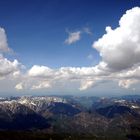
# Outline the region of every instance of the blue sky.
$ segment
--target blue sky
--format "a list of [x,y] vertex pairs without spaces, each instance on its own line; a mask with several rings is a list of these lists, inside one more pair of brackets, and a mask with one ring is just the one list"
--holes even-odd
[[[7,34],[9,47],[15,51],[18,58],[22,63],[29,67],[35,64],[46,65],[54,68],[64,66],[87,66],[95,64],[98,62],[99,56],[96,50],[91,47],[94,40],[102,36],[105,31],[104,28],[108,25],[115,27],[118,25],[118,21],[119,19],[127,9],[129,9],[140,4],[139,0],[82,0],[20,0],[2,0],[0,3],[0,26],[4,28]],[[83,34],[80,41],[70,45],[65,44],[64,42],[68,35],[66,32],[67,28],[71,32],[81,30],[86,27],[89,28],[93,34],[90,36],[86,34]],[[92,54],[94,60],[90,60],[86,58],[90,54]]]
[[[109,94],[114,93],[131,93],[132,90],[138,93],[140,89],[138,87],[139,79],[133,77],[137,77],[135,70],[139,75],[139,59],[136,52],[139,52],[139,42],[136,38],[140,38],[140,34],[133,32],[140,27],[136,23],[139,22],[139,8],[134,8],[140,6],[140,0],[11,0],[0,0],[0,60],[2,61],[0,65],[1,69],[0,70],[0,86],[1,92],[12,93],[14,92],[19,93],[21,89],[26,88],[22,92],[34,93],[32,92],[53,93],[59,92],[68,93],[80,93],[89,87],[89,89],[83,92],[88,93],[100,93],[104,92]],[[127,58],[130,50],[137,45],[138,47],[131,55],[132,59]],[[132,11],[133,15],[128,12],[124,17],[122,25],[118,23],[125,13],[128,10]],[[133,76],[123,75],[131,71],[135,72]],[[125,39],[120,44],[118,39],[121,36]],[[126,40],[130,36],[137,36],[134,39]],[[130,28],[130,35],[124,32]],[[134,27],[136,25],[136,28],[128,27],[129,23]],[[130,90],[129,88],[130,84],[135,84]],[[1,44],[7,40],[8,44],[1,45]],[[116,55],[110,47],[112,46],[116,52]],[[10,53],[6,51],[8,47],[11,49]],[[119,28],[119,36],[115,29]],[[11,75],[17,75],[12,80]],[[5,88],[8,83],[9,89]],[[126,29],[122,26],[126,24]],[[111,30],[115,33],[112,35]],[[15,58],[18,63],[14,62]],[[107,36],[104,40],[104,35]],[[9,78],[12,84],[9,83]],[[127,49],[123,48],[125,45]],[[35,89],[38,91],[31,91]],[[132,43],[131,47],[128,46]],[[134,55],[137,58],[133,58]],[[108,44],[108,39],[110,43]],[[114,37],[115,39],[113,44]]]

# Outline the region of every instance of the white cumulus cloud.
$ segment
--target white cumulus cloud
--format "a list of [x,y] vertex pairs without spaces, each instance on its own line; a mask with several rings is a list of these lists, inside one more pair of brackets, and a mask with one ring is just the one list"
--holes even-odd
[[51,86],[50,82],[46,81],[41,81],[37,84],[32,86],[31,89],[39,89],[50,88]]
[[19,90],[23,90],[24,86],[23,88],[23,83],[18,83],[15,87],[15,89]]
[[110,26],[106,27],[106,34],[103,35],[103,36],[93,43],[93,48],[97,49],[99,52],[102,58],[102,62],[103,60],[107,64],[109,68],[117,71],[129,68],[135,65],[136,64],[140,63],[140,20],[140,9],[138,6],[127,11],[126,12],[121,18],[119,22],[119,27],[115,28],[117,29],[112,29]]
[[15,74],[15,72],[19,71],[19,68],[21,64],[15,59],[14,61],[11,61],[6,58],[4,58],[1,54],[0,57],[0,77],[4,77],[10,74]]
[[28,72],[29,76],[37,77],[42,76],[46,76],[50,75],[51,72],[52,74],[52,69],[51,69],[48,67],[44,66],[34,65]]
[[92,87],[93,85],[94,87],[95,81],[91,80],[84,80],[80,82],[82,83],[81,84],[79,90],[82,90],[80,91],[85,90]]

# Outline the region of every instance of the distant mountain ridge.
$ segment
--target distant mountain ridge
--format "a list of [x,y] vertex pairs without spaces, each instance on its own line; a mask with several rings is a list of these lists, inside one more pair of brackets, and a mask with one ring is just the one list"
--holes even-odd
[[67,97],[59,96],[46,96],[28,97],[22,96],[24,97],[0,98],[0,130],[13,130],[36,131],[42,131],[48,133],[53,133],[57,134],[63,133],[67,133],[75,135],[76,134],[93,135],[99,136],[101,135],[114,137],[118,132],[121,137],[127,137],[127,135],[132,135],[132,132],[138,136],[140,133],[140,98],[132,97],[109,98],[89,97],[79,97],[71,96]]

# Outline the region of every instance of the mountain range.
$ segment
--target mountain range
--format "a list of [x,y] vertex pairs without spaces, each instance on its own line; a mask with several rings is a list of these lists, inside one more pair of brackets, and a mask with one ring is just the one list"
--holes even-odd
[[106,139],[119,140],[125,140],[129,139],[134,140],[140,139],[140,96],[127,96],[108,98],[103,97],[69,96],[31,96],[29,97],[24,96],[20,97],[16,97],[0,98],[0,139],[6,139],[7,134],[16,139],[15,134],[17,132],[17,136],[23,138],[27,139],[28,136],[31,139],[84,139],[98,139],[102,140]]

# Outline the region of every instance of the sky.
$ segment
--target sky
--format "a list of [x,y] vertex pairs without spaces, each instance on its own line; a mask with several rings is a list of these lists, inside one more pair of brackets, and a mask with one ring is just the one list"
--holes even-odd
[[29,94],[33,95],[37,94],[41,95],[46,94],[53,94],[96,95],[111,95],[134,94],[139,94],[140,92],[139,84],[140,74],[140,1],[138,0],[11,0],[1,0],[0,3],[0,95],[20,95]]

